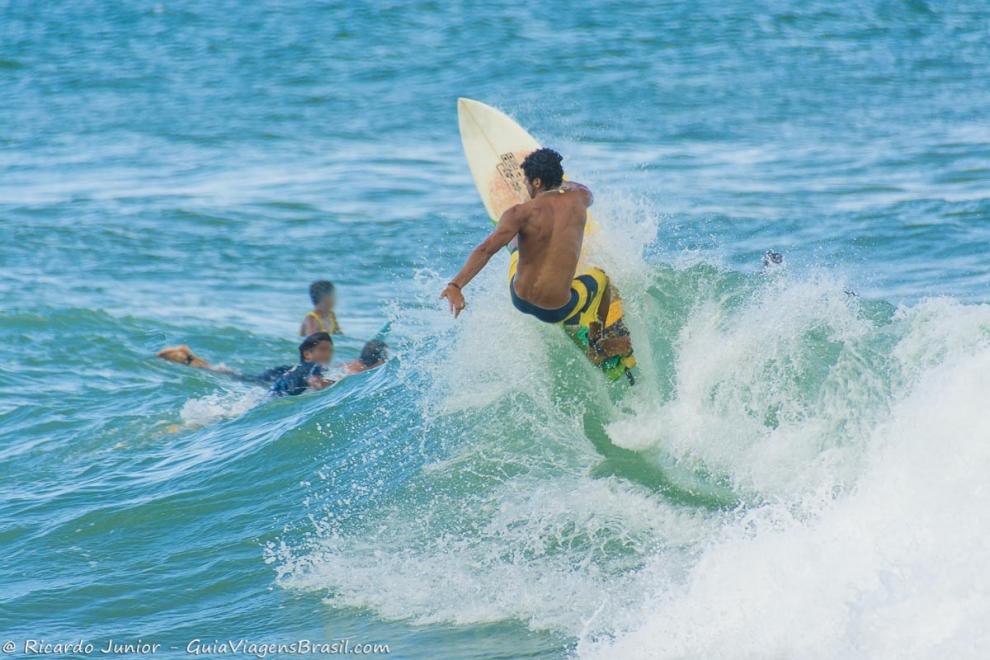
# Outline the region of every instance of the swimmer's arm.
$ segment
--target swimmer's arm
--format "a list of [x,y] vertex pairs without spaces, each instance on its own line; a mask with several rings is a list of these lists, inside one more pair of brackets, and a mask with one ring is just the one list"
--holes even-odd
[[171,362],[220,374],[227,375],[238,376],[239,372],[223,365],[214,365],[201,358],[190,350],[188,346],[184,345],[166,347],[157,353],[158,357]]
[[312,389],[320,390],[332,385],[336,382],[322,377],[313,375],[307,379],[307,386]]
[[315,319],[311,316],[307,315],[304,320],[300,328],[300,336],[308,336],[318,331],[319,327]]

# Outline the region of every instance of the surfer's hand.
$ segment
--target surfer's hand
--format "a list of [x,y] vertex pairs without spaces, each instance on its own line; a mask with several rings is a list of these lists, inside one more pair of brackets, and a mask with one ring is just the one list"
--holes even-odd
[[466,305],[462,292],[455,286],[448,284],[440,295],[440,298],[448,301],[450,310],[454,316],[456,318]]

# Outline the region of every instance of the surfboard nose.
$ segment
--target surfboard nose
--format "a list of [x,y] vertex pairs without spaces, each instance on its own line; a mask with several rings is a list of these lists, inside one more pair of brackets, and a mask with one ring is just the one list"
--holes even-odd
[[490,106],[477,100],[465,97],[458,97],[457,102],[458,115],[471,111],[477,112],[484,110],[498,112],[496,109]]

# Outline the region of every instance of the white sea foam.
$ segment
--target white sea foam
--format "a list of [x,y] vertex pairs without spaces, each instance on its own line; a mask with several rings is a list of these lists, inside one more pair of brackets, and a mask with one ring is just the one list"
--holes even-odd
[[267,398],[267,392],[259,388],[252,388],[248,391],[239,390],[212,393],[205,396],[191,399],[185,402],[180,412],[180,416],[185,427],[192,428],[206,426],[222,420],[235,418],[242,415]]
[[608,641],[584,639],[580,647],[581,657],[610,658],[985,658],[990,647],[990,634],[984,624],[990,614],[990,572],[987,563],[990,526],[990,490],[985,483],[990,464],[990,419],[985,412],[990,390],[990,350],[983,348],[973,356],[957,356],[935,367],[913,384],[911,393],[893,406],[889,418],[874,429],[865,443],[866,467],[850,493],[823,503],[817,514],[794,519],[781,506],[767,505],[723,529],[708,546],[683,583],[672,589],[661,584],[641,605],[637,624]]

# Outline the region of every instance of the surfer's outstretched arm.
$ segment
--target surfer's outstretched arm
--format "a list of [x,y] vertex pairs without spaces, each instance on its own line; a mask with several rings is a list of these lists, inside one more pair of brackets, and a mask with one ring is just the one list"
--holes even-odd
[[471,252],[459,273],[452,279],[441,293],[440,298],[447,299],[455,319],[464,308],[465,304],[462,290],[485,266],[493,255],[512,241],[521,229],[523,213],[519,206],[514,206],[503,213],[494,230]]

